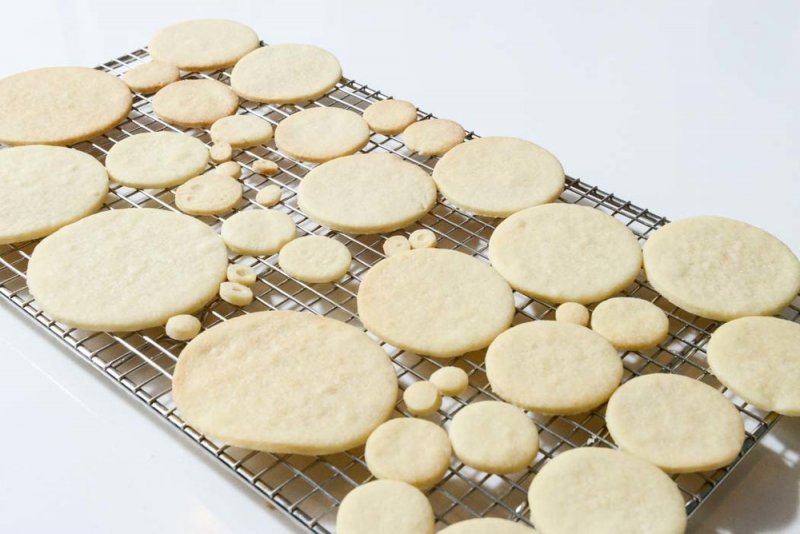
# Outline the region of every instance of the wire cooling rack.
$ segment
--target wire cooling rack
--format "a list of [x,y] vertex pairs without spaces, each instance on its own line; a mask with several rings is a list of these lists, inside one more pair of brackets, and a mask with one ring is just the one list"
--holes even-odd
[[[371,477],[363,458],[363,448],[324,457],[270,454],[226,446],[195,431],[182,420],[171,397],[171,375],[183,344],[166,337],[162,328],[123,334],[89,332],[73,329],[52,320],[40,309],[27,290],[25,271],[35,242],[0,246],[0,293],[7,302],[64,343],[74,353],[211,456],[240,481],[309,530],[316,532],[334,532],[337,507],[348,492]],[[330,236],[346,245],[354,258],[349,275],[335,284],[305,285],[282,272],[275,258],[231,256],[231,261],[254,267],[258,274],[253,303],[242,310],[216,299],[200,315],[205,328],[240,314],[264,310],[304,310],[362,327],[356,313],[356,292],[364,273],[382,257],[382,236],[354,236],[331,231],[307,219],[297,208],[296,186],[313,166],[287,157],[270,146],[236,152],[235,160],[242,164],[244,197],[235,210],[259,208],[254,199],[258,190],[273,182],[282,188],[282,201],[274,208],[290,214],[301,232]],[[475,517],[502,517],[528,523],[526,490],[534,474],[550,459],[561,452],[581,446],[614,446],[604,425],[604,408],[572,417],[547,417],[530,413],[541,433],[541,450],[530,470],[507,476],[491,475],[473,470],[454,459],[443,481],[427,492],[440,526]],[[726,391],[708,370],[704,347],[718,323],[696,317],[671,305],[640,278],[624,292],[651,301],[663,309],[670,318],[670,338],[651,351],[623,353],[625,380],[646,373],[667,372],[688,375],[719,389],[734,402],[745,420],[746,438],[741,455],[724,470],[675,476],[691,516],[780,417],[761,411]],[[383,344],[394,363],[403,388],[445,365],[456,365],[466,370],[470,378],[469,390],[455,398],[445,397],[440,411],[428,418],[447,427],[455,412],[470,402],[496,398],[489,389],[481,352],[448,361],[420,357]],[[423,219],[401,232],[406,235],[418,228],[431,229],[439,239],[439,247],[455,249],[487,262],[487,243],[497,221],[465,214],[440,201]],[[644,242],[649,234],[668,220],[577,179],[569,178],[561,201],[592,206],[612,215],[627,225]],[[370,104],[389,96],[354,80],[344,79],[320,99],[300,106],[274,106],[243,102],[238,112],[259,116],[274,124],[300,109],[317,106],[333,106],[360,112]],[[111,146],[130,135],[151,131],[185,131],[210,144],[208,132],[202,129],[183,130],[162,122],[153,112],[150,98],[137,94],[128,120],[107,134],[75,146],[102,161]],[[140,190],[113,184],[106,200],[106,209],[151,207],[174,210],[174,189]],[[431,172],[438,159],[411,155],[398,137],[374,134],[363,152],[391,152]],[[515,323],[554,317],[554,306],[517,294]],[[119,76],[148,59],[148,52],[142,48],[101,65],[98,69]],[[252,173],[252,162],[267,158],[278,163],[281,172],[271,178]],[[800,322],[800,298],[781,314],[788,319]],[[205,74],[188,74],[186,78],[210,78],[228,82],[228,70]],[[203,220],[217,229],[224,218],[203,216]],[[396,411],[408,416],[401,400]],[[433,116],[420,112],[420,120]]]

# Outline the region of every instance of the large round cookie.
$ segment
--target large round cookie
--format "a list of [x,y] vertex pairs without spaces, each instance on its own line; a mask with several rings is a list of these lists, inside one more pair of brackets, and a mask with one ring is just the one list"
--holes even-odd
[[378,263],[368,271],[359,288],[357,300],[359,316],[365,326],[379,337],[399,348],[426,355],[443,358],[456,356],[485,347],[501,332],[510,326],[515,311],[513,295],[508,285],[491,267],[463,253],[442,249],[420,249],[392,256]]
[[63,228],[43,240],[34,250],[28,266],[28,286],[36,301],[48,315],[65,324],[82,329],[101,331],[131,331],[162,325],[172,316],[194,312],[214,298],[225,275],[228,261],[224,244],[216,232],[200,221],[184,215],[158,209],[122,209],[98,213]]
[[397,379],[391,362],[383,350],[359,329],[341,322],[303,312],[267,311],[241,316],[216,325],[193,339],[181,353],[173,378],[173,392],[180,415],[194,428],[232,445],[271,452],[306,454],[326,454],[344,451],[364,443],[371,432],[391,415],[397,396]]
[[50,67],[23,72],[0,80],[0,143],[12,145],[43,144],[66,145],[93,138],[109,130],[124,120],[131,108],[132,98],[129,88],[115,76],[93,69],[81,67]]
[[164,188],[178,185],[202,173],[208,163],[208,150],[202,140],[189,135],[173,132],[149,132],[134,135],[124,139],[113,146],[106,156],[105,164],[111,178],[116,182],[130,187],[141,188]]
[[706,318],[726,321],[749,315],[771,315],[779,312],[790,303],[800,290],[800,262],[788,247],[767,232],[743,222],[720,217],[700,216],[673,222],[659,229],[649,237],[644,247],[644,265],[649,283],[672,303],[692,313]]
[[509,283],[512,287],[529,296],[556,303],[573,301],[584,304],[600,301],[622,290],[635,279],[641,269],[641,251],[636,237],[625,225],[607,214],[589,207],[569,204],[549,204],[528,208],[512,215],[499,225],[490,238],[489,255],[493,266]]
[[523,524],[500,518],[487,517],[485,518],[475,518],[457,522],[441,530],[439,534],[536,534],[534,530]]
[[250,27],[234,21],[219,19],[199,19],[179,22],[160,29],[150,42],[148,48],[151,55],[156,59],[188,71],[199,71],[216,70],[233,65],[241,58],[258,47],[260,43],[257,35]]
[[349,110],[331,107],[316,107],[300,111],[282,120],[275,129],[275,143],[278,149],[292,158],[316,163],[320,163],[357,152],[367,144],[370,135],[368,126],[361,116]]
[[424,493],[407,483],[394,480],[375,480],[359,486],[348,493],[342,501],[337,513],[336,530],[337,534],[376,534],[380,533],[403,534],[434,534],[435,517],[431,505]]
[[188,128],[208,127],[218,120],[235,113],[239,103],[237,95],[224,83],[211,79],[186,79],[169,84],[157,92],[152,98],[153,111],[166,122]]

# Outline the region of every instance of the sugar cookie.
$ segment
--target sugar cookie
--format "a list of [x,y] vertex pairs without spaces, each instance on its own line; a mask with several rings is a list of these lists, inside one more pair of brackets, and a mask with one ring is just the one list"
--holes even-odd
[[202,173],[208,164],[209,154],[205,145],[201,140],[186,134],[171,132],[150,132],[133,135],[112,146],[106,157],[105,164],[111,179],[120,184],[135,188],[148,189],[166,188],[176,186]]
[[393,135],[402,133],[406,128],[417,120],[417,113],[416,106],[409,102],[395,99],[390,99],[373,103],[363,111],[363,117],[373,131],[386,135]]
[[382,249],[386,257],[388,257],[410,251],[411,247],[409,240],[404,235],[397,235],[389,237],[385,240],[382,246]]
[[189,180],[177,188],[175,192],[175,203],[178,209],[192,215],[218,215],[226,213],[232,210],[242,197],[242,186],[235,178],[221,172],[211,171],[207,173]]
[[187,341],[195,337],[201,331],[201,322],[195,316],[186,314],[170,317],[165,326],[166,335],[177,341]]
[[186,71],[203,71],[216,70],[231,66],[248,53],[257,48],[260,43],[258,36],[251,28],[238,22],[220,19],[200,19],[179,22],[160,29],[150,42],[148,48],[152,57]]
[[320,163],[357,152],[367,144],[369,137],[369,129],[365,121],[357,114],[348,110],[331,107],[317,107],[303,110],[291,115],[280,122],[275,131],[275,142],[278,149],[292,158],[311,162]]
[[584,305],[573,302],[566,302],[561,304],[556,308],[555,315],[555,320],[557,321],[573,323],[582,326],[589,326],[590,314],[588,309]]
[[252,165],[253,171],[259,174],[270,176],[277,174],[280,170],[279,166],[274,161],[268,160],[256,160]]
[[235,113],[239,103],[238,97],[228,86],[218,81],[209,79],[192,79],[178,81],[170,84],[158,91],[152,98],[153,110],[160,118],[169,123],[189,128],[202,127],[208,127],[221,118]]
[[422,416],[431,414],[437,411],[441,405],[441,396],[438,390],[432,383],[425,381],[419,381],[407,387],[404,392],[403,399],[409,412],[413,414]]
[[669,331],[669,321],[663,310],[651,302],[637,298],[625,297],[616,297],[604,301],[597,305],[593,312],[591,320],[591,328],[596,332],[607,339],[614,347],[620,350],[643,350],[656,347],[668,337]]
[[257,276],[255,270],[250,266],[238,264],[230,264],[227,269],[226,276],[228,281],[238,283],[247,286],[253,285],[256,281]]
[[336,240],[328,237],[313,235],[308,235],[294,240],[286,244],[280,251],[278,260],[281,269],[291,276],[299,280],[310,283],[322,283],[333,282],[345,275],[351,264],[352,258],[347,246]]
[[215,142],[209,150],[209,154],[210,158],[214,163],[219,164],[230,161],[232,157],[232,148],[230,144],[223,142]]
[[215,170],[222,173],[227,174],[232,177],[237,179],[241,177],[241,165],[234,161],[229,161],[218,164]]
[[273,129],[270,123],[263,119],[254,115],[246,114],[240,114],[224,117],[214,122],[210,129],[210,136],[214,142],[226,142],[234,148],[243,149],[268,143],[273,138]]
[[451,366],[447,366],[439,369],[431,375],[429,381],[434,384],[441,394],[451,396],[455,396],[459,395],[465,391],[468,385],[468,375],[464,370],[458,367]]
[[432,248],[436,247],[437,241],[436,235],[430,229],[418,229],[411,233],[409,237],[409,241],[411,248],[417,249],[422,248]]
[[242,284],[235,282],[228,281],[220,283],[219,294],[220,298],[232,305],[241,307],[249,305],[252,301],[254,296],[252,290],[248,287]]
[[281,196],[281,190],[279,186],[272,184],[266,186],[258,192],[255,199],[258,204],[267,207],[272,207],[280,202]]
[[180,79],[180,74],[179,69],[172,65],[158,61],[152,61],[147,63],[141,64],[126,72],[122,77],[122,81],[133,91],[144,94],[151,94],[156,92],[167,85]]
[[373,534],[378,533],[407,534],[433,534],[435,521],[433,510],[427,498],[420,490],[404,482],[392,480],[376,480],[359,486],[346,495],[339,508],[337,515],[336,530],[338,534]]
[[229,249],[239,254],[255,256],[269,256],[279,251],[283,246],[296,237],[296,226],[288,214],[274,210],[253,209],[238,212],[224,221],[221,230],[221,235]]
[[428,156],[442,156],[450,150],[463,142],[466,134],[463,128],[456,122],[444,119],[430,119],[413,123],[404,130],[402,135],[406,147],[413,152]]
[[447,527],[439,532],[441,534],[536,534],[533,529],[523,524],[504,519],[498,518],[487,517],[485,518],[476,518],[458,522]]

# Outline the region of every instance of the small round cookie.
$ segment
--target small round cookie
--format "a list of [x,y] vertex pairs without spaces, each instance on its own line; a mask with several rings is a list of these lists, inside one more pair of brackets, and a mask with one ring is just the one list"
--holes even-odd
[[434,182],[423,169],[392,154],[357,154],[328,162],[313,169],[301,181],[298,191],[299,208],[314,221],[339,231],[359,234],[382,233],[400,229],[419,219],[435,205],[437,192]]
[[357,301],[359,315],[365,327],[382,339],[399,348],[432,357],[449,358],[486,347],[499,333],[510,327],[515,311],[513,294],[507,283],[489,266],[463,253],[442,249],[420,249],[390,257],[378,263],[368,271],[359,287]]
[[431,383],[427,381],[418,381],[406,388],[403,395],[403,400],[409,412],[415,415],[423,416],[431,414],[437,411],[441,405],[441,396],[437,388]]
[[588,326],[590,321],[590,314],[588,308],[581,304],[573,302],[566,302],[561,304],[556,308],[555,315],[555,321],[572,323],[582,326]]
[[274,161],[268,160],[256,160],[252,165],[253,171],[259,174],[270,176],[277,174],[280,170],[279,166]]
[[317,107],[303,110],[291,115],[280,122],[275,131],[275,143],[278,149],[292,158],[317,163],[321,163],[357,152],[367,144],[369,137],[369,129],[366,123],[358,114],[345,109],[329,107]]
[[261,205],[267,207],[272,207],[279,203],[281,198],[281,190],[279,186],[272,184],[266,186],[258,192],[255,198],[256,202]]
[[220,298],[232,305],[241,307],[249,305],[252,301],[254,296],[252,290],[248,287],[239,283],[229,281],[220,283],[219,294]]
[[152,98],[153,110],[160,118],[168,123],[189,128],[202,127],[208,127],[220,118],[234,114],[238,108],[239,100],[235,93],[226,85],[218,81],[209,79],[192,79],[178,81],[170,84],[158,91]]
[[131,109],[132,96],[127,86],[115,76],[93,69],[81,67],[51,67],[22,72],[0,80],[0,143],[11,145],[45,144],[50,145],[67,145],[91,139],[111,129],[124,120]]
[[227,174],[232,177],[237,179],[241,177],[241,165],[234,161],[228,161],[217,165],[215,170],[222,173]]
[[615,349],[602,337],[587,328],[566,322],[546,321],[534,321],[518,325],[499,335],[488,348],[485,361],[487,377],[495,393],[505,400],[526,409],[547,415],[568,415],[586,412],[604,403],[619,385],[623,374],[622,362]]
[[514,288],[528,296],[555,303],[572,302],[586,304],[602,300],[621,291],[635,280],[641,269],[642,254],[636,237],[623,223],[592,207],[558,203],[536,206],[517,212],[498,225],[489,241],[489,256],[493,266]]
[[374,430],[367,440],[364,453],[367,466],[372,474],[379,479],[399,480],[410,484],[420,489],[426,489],[434,485],[442,479],[448,468],[452,451],[448,435],[440,426],[426,420],[402,417],[387,421]]
[[172,65],[158,61],[152,61],[137,66],[125,73],[122,77],[122,81],[126,83],[131,90],[143,94],[151,94],[156,92],[167,85],[180,79],[180,73],[179,69]]
[[539,450],[539,437],[535,424],[519,408],[503,402],[495,401],[483,401],[468,405],[457,412],[453,418],[449,430],[449,435],[455,455],[465,464],[475,469],[494,474],[507,474],[523,470],[532,462]]
[[410,251],[411,249],[410,241],[404,235],[396,235],[390,237],[385,240],[382,246],[382,249],[386,257],[390,257],[399,254]]
[[346,495],[339,508],[336,523],[336,532],[340,534],[371,534],[389,532],[393,534],[433,534],[435,521],[433,510],[426,496],[419,490],[413,486],[404,482],[393,480],[376,480],[359,486]]
[[707,352],[708,362],[712,371],[721,382],[746,401],[761,409],[791,416],[800,416],[800,324],[783,319],[771,317],[745,317],[724,324],[713,333],[708,344]]
[[450,203],[468,212],[489,217],[506,217],[525,208],[554,201],[564,189],[565,177],[561,164],[551,153],[533,143],[520,139],[508,137],[489,137],[471,140],[452,149],[434,166],[433,177],[439,190]]
[[441,394],[451,396],[457,396],[464,392],[468,386],[468,382],[469,378],[466,372],[461,368],[453,366],[447,366],[439,369],[431,375],[429,381],[434,384]]
[[238,60],[253,50],[259,47],[260,41],[257,35],[250,27],[234,21],[219,19],[199,19],[179,22],[160,29],[151,40],[148,47],[151,57],[187,71],[202,71],[217,70],[234,65]]
[[523,524],[504,519],[487,517],[488,518],[476,518],[458,522],[447,527],[438,534],[536,534],[533,529]]
[[437,244],[437,238],[433,231],[426,229],[418,229],[411,233],[408,239],[410,244],[411,248],[415,249],[426,248],[435,248]]
[[607,339],[617,350],[644,350],[656,347],[669,336],[669,321],[663,310],[651,302],[637,298],[627,297],[615,297],[602,302],[595,307],[591,319],[591,329]]
[[238,62],[231,73],[231,86],[241,97],[255,102],[268,103],[298,103],[314,99],[321,96],[336,85],[342,74],[340,64],[334,55],[319,47],[303,44],[277,44],[263,47],[252,52]]
[[223,142],[218,142],[213,144],[209,150],[209,157],[216,165],[230,161],[233,155],[232,148],[230,144]]
[[201,329],[201,322],[195,316],[186,314],[170,317],[165,326],[167,336],[177,341],[187,341],[197,336]]
[[249,114],[239,114],[221,118],[213,123],[209,132],[212,139],[215,143],[224,142],[237,149],[243,149],[268,143],[273,138],[273,129],[270,123],[259,117]]
[[309,283],[325,283],[337,281],[345,275],[351,264],[352,258],[347,246],[336,240],[328,237],[313,235],[307,235],[294,240],[288,243],[280,250],[278,262],[282,270],[296,279]]
[[195,215],[218,215],[226,213],[232,210],[242,197],[242,188],[238,180],[226,174],[214,171],[207,173],[189,180],[177,188],[175,192],[175,203],[178,209],[188,214]]
[[662,471],[651,464],[632,455],[611,449],[594,447],[582,447],[563,452],[547,463],[534,478],[528,491],[531,519],[540,531],[555,534],[573,534],[577,532],[589,532],[597,534],[639,533],[658,534],[684,534],[686,527],[686,512],[683,498],[676,484]]
[[108,177],[104,168],[96,159],[85,153],[73,149],[40,145],[23,146],[0,150],[0,244],[15,243],[43,237],[98,210],[102,205],[108,191]]
[[255,270],[250,266],[238,264],[230,264],[227,269],[226,276],[228,281],[238,283],[247,286],[253,285],[256,281],[257,276]]
[[109,151],[106,157],[105,164],[111,179],[120,184],[130,187],[145,189],[156,189],[172,187],[181,184],[202,173],[208,164],[209,153],[204,143],[199,139],[189,135],[173,132],[149,132],[133,135],[115,144]]
[[413,123],[404,130],[402,135],[406,147],[411,151],[427,156],[442,156],[450,150],[463,142],[466,134],[462,126],[453,121],[444,119],[430,119]]
[[222,226],[221,233],[222,238],[229,249],[239,254],[255,256],[269,256],[279,251],[285,245],[296,237],[296,227],[290,216],[285,213],[273,210],[253,209],[238,212],[224,221]]
[[395,99],[390,99],[373,103],[363,111],[363,117],[373,131],[386,135],[394,135],[402,133],[406,128],[417,120],[417,113],[416,106],[409,102]]
[[788,247],[769,233],[743,222],[720,217],[700,216],[673,222],[659,229],[649,237],[644,246],[644,265],[649,283],[672,303],[685,310],[705,318],[726,321],[745,316],[777,314],[793,300],[800,290],[800,261]]

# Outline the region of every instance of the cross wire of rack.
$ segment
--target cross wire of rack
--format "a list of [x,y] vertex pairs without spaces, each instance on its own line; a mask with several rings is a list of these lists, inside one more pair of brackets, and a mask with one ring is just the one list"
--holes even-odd
[[[161,328],[120,334],[75,330],[52,320],[41,309],[26,288],[26,266],[36,242],[0,246],[0,293],[8,303],[65,344],[72,352],[122,389],[216,460],[224,469],[305,528],[315,532],[334,532],[337,507],[348,491],[370,479],[361,448],[344,453],[320,457],[271,454],[227,446],[195,431],[180,418],[171,395],[171,375],[184,343],[169,339]],[[200,315],[205,328],[241,314],[264,310],[303,310],[362,327],[356,312],[356,293],[366,271],[382,258],[382,236],[357,236],[334,232],[309,220],[297,207],[297,186],[312,166],[288,157],[268,145],[237,152],[234,159],[243,166],[242,182],[245,193],[236,210],[260,208],[254,199],[258,190],[273,182],[284,192],[276,209],[290,214],[302,233],[327,235],[347,245],[354,259],[349,273],[339,283],[308,285],[287,276],[277,264],[276,257],[231,256],[231,261],[252,266],[258,274],[253,303],[242,310],[216,299]],[[475,517],[503,517],[529,524],[526,490],[535,473],[554,455],[581,446],[615,447],[604,424],[603,407],[578,416],[558,417],[530,414],[541,433],[541,449],[534,463],[524,472],[501,476],[479,472],[454,459],[444,479],[427,493],[440,526]],[[663,309],[670,319],[670,337],[656,349],[622,354],[626,379],[647,373],[666,372],[689,376],[715,387],[733,401],[743,416],[747,433],[741,455],[730,465],[717,471],[674,476],[691,516],[780,418],[744,402],[722,386],[708,370],[704,348],[718,323],[696,317],[670,304],[640,277],[623,293],[651,301]],[[476,353],[449,361],[420,357],[383,344],[394,364],[402,387],[429,377],[437,368],[452,364],[463,368],[470,376],[468,391],[455,398],[445,398],[440,410],[430,419],[447,426],[455,413],[470,402],[496,398],[488,386],[482,354]],[[464,214],[440,200],[425,217],[402,231],[403,235],[423,227],[435,232],[441,248],[455,249],[487,262],[486,248],[497,221]],[[591,206],[620,219],[644,242],[649,234],[668,220],[580,180],[568,177],[560,201]],[[238,112],[262,117],[274,125],[290,114],[308,107],[331,106],[361,112],[370,104],[390,97],[354,80],[343,78],[329,93],[307,104],[277,106],[243,102]],[[202,129],[182,130],[160,120],[152,110],[151,98],[137,94],[128,120],[101,137],[74,146],[102,160],[112,145],[134,134],[155,131],[185,131],[210,144],[208,132]],[[174,189],[140,190],[112,184],[104,209],[153,207],[174,210]],[[399,137],[374,134],[363,152],[394,154],[431,172],[437,159],[410,154]],[[517,311],[514,323],[554,318],[554,306],[515,293]],[[147,49],[140,49],[103,64],[97,69],[119,76],[148,59]],[[253,161],[270,158],[280,166],[279,174],[267,178],[252,172]],[[228,82],[229,69],[205,74],[187,74],[185,78],[208,78]],[[800,323],[800,298],[782,312],[783,317]],[[223,217],[202,217],[209,224],[218,229]],[[409,415],[401,401],[396,407],[398,414]],[[429,113],[418,112],[420,120],[432,117]]]

